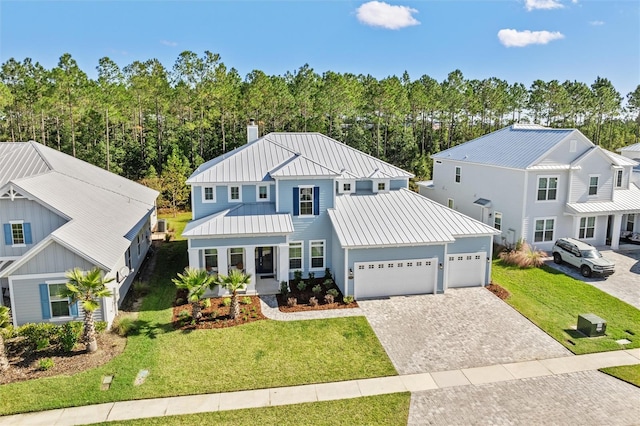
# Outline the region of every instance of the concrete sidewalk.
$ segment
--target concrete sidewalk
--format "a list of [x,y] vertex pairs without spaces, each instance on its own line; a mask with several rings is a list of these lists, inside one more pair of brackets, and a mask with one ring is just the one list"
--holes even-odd
[[605,367],[640,364],[640,349],[618,351],[574,356],[438,372],[385,377],[308,385],[234,392],[117,402],[0,417],[0,425],[76,425],[121,420],[262,407],[354,398],[366,396],[404,392],[416,392],[456,386],[472,386],[498,382],[595,370]]

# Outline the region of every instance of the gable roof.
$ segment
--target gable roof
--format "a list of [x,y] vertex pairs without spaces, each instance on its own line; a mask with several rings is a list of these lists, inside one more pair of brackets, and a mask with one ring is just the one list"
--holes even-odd
[[484,164],[508,168],[525,169],[537,162],[540,158],[573,133],[580,133],[574,129],[560,129],[548,128],[537,125],[527,125],[515,124],[486,135],[432,155],[432,159],[445,159],[471,163]]
[[[21,194],[35,200],[69,221],[55,230],[47,237],[70,249],[91,262],[107,270],[114,266],[130,245],[132,239],[155,208],[156,191],[90,164],[34,142],[14,143],[0,143],[0,188],[12,188]],[[34,255],[42,247],[37,244],[9,267],[2,271],[2,275],[6,276]],[[8,164],[12,164],[11,168],[4,168]]]
[[618,150],[621,152],[640,152],[640,143],[635,143],[637,144],[629,145]]
[[422,245],[452,242],[458,237],[483,235],[492,236],[499,233],[496,229],[404,188],[386,193],[344,195],[336,197],[336,208],[328,210],[330,219],[342,247],[351,248]]
[[195,170],[187,181],[188,184],[224,182],[259,182],[271,180],[275,177],[336,176],[348,174],[358,178],[367,178],[378,170],[388,176],[398,178],[409,178],[413,175],[401,169],[319,133],[271,133],[203,164]]

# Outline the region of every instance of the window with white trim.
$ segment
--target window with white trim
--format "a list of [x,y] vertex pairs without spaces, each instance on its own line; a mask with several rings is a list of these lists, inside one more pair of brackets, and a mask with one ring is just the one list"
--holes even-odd
[[138,234],[136,238],[137,240],[137,254],[139,258],[141,254],[141,241],[142,239],[140,234]]
[[270,197],[269,190],[269,185],[258,185],[257,188],[257,201],[262,202],[269,201]]
[[207,187],[202,187],[202,200],[204,203],[208,203],[215,202],[215,187],[209,186]]
[[244,248],[229,248],[229,266],[233,266],[240,270],[244,269]]
[[542,219],[536,219],[535,223],[534,238],[534,242],[544,242],[553,241],[554,233],[555,219],[551,218],[546,218]]
[[292,270],[302,270],[303,248],[303,242],[289,242],[289,268]]
[[11,230],[12,242],[13,245],[25,245],[24,226],[24,222],[10,222],[11,226]]
[[67,317],[71,316],[70,309],[69,298],[61,295],[67,288],[65,283],[48,283],[50,311],[52,318],[57,317]]
[[384,182],[378,182],[377,185],[377,190],[380,191],[385,191],[386,189],[386,183]]
[[598,183],[599,177],[597,176],[589,176],[589,180],[588,195],[591,196],[597,195],[598,187]]
[[309,242],[310,248],[310,269],[325,269],[325,240],[318,240]]
[[299,212],[300,216],[309,216],[313,215],[314,209],[314,198],[313,187],[299,187]]
[[547,201],[556,200],[557,196],[557,191],[558,177],[540,176],[538,178],[537,201]]
[[455,181],[456,183],[460,183],[461,181],[461,167],[457,166],[455,168]]
[[343,183],[343,192],[351,192],[351,183]]
[[447,204],[448,208],[453,209],[454,209],[454,199],[450,198],[448,198]]
[[210,273],[218,272],[218,258],[217,249],[205,249],[203,252],[205,269]]
[[494,212],[494,228],[500,230],[502,229],[502,214],[503,213],[495,211],[497,212]]
[[242,201],[241,192],[241,187],[236,185],[233,185],[228,187],[228,198],[230,202],[240,202]]
[[595,232],[595,227],[596,217],[582,217],[580,219],[579,232],[578,237],[581,239],[585,239],[594,238]]
[[622,187],[623,179],[623,170],[619,169],[617,170],[616,171],[616,182],[615,184],[616,188],[620,188]]
[[626,231],[634,232],[635,217],[635,214],[628,214],[627,217],[626,227]]

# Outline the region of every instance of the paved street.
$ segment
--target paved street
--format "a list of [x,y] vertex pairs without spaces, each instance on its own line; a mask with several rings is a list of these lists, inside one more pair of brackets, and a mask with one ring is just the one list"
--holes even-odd
[[[607,278],[594,277],[588,278],[582,277],[578,269],[564,263],[560,265],[555,264],[551,258],[545,263],[550,266],[598,288],[607,293],[640,309],[640,245],[638,249],[614,251],[610,250],[600,250],[603,256],[616,263],[616,272]],[[629,246],[628,247],[634,248],[637,246]]]
[[486,289],[478,288],[449,289],[446,294],[403,297],[362,301],[358,302],[361,308],[399,373],[406,374],[440,371],[505,363],[567,356],[571,353],[524,317]]

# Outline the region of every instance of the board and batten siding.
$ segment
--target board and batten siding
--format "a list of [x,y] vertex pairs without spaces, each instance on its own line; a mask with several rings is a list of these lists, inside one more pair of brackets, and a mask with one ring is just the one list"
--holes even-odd
[[[46,319],[43,316],[42,302],[40,296],[40,284],[53,281],[65,281],[64,274],[59,275],[55,274],[50,276],[44,276],[37,278],[22,278],[14,276],[11,277],[13,296],[13,301],[16,310],[12,313],[15,321],[18,326],[28,323],[51,322],[65,322],[68,318],[64,320],[58,320],[54,318]],[[103,321],[102,302],[99,307],[94,313],[94,320]],[[78,310],[78,315],[73,320],[82,321],[84,315],[81,305]]]
[[[12,201],[9,199],[0,199],[0,224],[7,224],[11,221],[21,220],[30,224],[32,241],[32,244],[28,244],[24,247],[14,247],[5,244],[4,235],[0,240],[0,257],[7,256],[20,256],[30,249],[36,244],[52,232],[67,222],[67,220],[36,202],[34,201],[22,198],[17,198]],[[0,232],[4,232],[1,227]]]
[[12,275],[27,275],[49,273],[63,273],[76,267],[82,270],[89,270],[96,266],[64,247],[53,241],[32,258],[27,261],[27,263],[18,268]]

